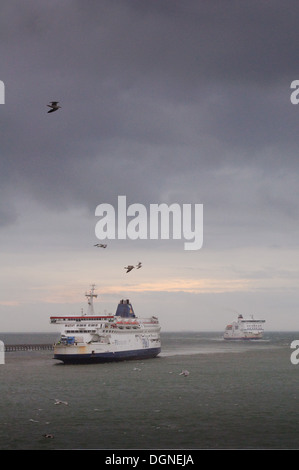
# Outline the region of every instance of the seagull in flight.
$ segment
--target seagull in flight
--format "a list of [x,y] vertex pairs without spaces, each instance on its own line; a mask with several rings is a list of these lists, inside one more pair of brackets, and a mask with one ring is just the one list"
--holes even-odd
[[182,370],[182,372],[178,375],[181,375],[185,376],[185,377],[189,375],[189,371],[187,370]]
[[136,266],[137,269],[140,269],[142,267],[142,263],[140,261]]
[[67,406],[68,404],[68,402],[59,400],[57,399],[55,399],[55,403],[53,404],[58,405],[63,404]]
[[104,248],[108,247],[107,246],[107,244],[95,244],[94,246]]
[[129,265],[123,269],[127,269],[126,273],[130,272],[133,268],[134,270],[134,266],[130,265]]
[[56,101],[52,101],[51,104],[46,105],[51,108],[53,108],[47,112],[50,113],[56,111],[60,108],[62,107],[57,104],[60,102]]

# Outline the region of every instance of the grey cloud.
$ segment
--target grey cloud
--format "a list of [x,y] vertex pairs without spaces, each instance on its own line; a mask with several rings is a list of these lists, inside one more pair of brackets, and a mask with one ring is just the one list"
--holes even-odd
[[[286,6],[277,1],[265,4],[260,2],[180,1],[155,2],[126,0],[111,2],[106,0],[97,2],[2,2],[0,24],[2,68],[0,77],[6,84],[7,104],[0,109],[3,122],[0,155],[2,188],[9,183],[22,195],[31,194],[43,204],[61,209],[73,205],[86,205],[92,211],[97,203],[114,201],[117,194],[127,194],[133,203],[157,200],[167,194],[175,194],[182,199],[212,204],[211,214],[217,214],[217,200],[231,205],[231,217],[242,218],[246,207],[253,211],[252,198],[256,199],[254,180],[257,176],[261,189],[265,180],[271,193],[271,175],[276,179],[282,168],[289,168],[293,173],[298,171],[297,154],[297,109],[289,103],[290,81],[296,79],[298,3],[292,1]],[[46,115],[46,102],[55,99],[61,101],[62,109],[52,115]],[[243,192],[237,180],[225,173],[225,169],[235,169],[236,179],[245,172],[250,169],[243,184],[247,192]],[[272,206],[266,192],[258,188],[259,208]],[[283,200],[293,214],[298,208],[293,193]]]

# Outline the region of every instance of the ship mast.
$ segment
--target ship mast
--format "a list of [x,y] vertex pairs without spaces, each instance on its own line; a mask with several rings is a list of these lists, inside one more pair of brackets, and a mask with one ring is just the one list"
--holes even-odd
[[85,294],[88,300],[88,314],[90,315],[94,315],[93,298],[97,298],[97,294],[94,293],[95,288],[95,284],[93,284],[92,283],[90,292]]

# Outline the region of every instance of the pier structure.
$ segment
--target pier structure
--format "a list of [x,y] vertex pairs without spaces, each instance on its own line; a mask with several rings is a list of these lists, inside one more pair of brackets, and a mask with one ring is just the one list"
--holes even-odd
[[53,350],[54,348],[53,344],[5,344],[5,352],[22,351],[26,351],[45,350]]

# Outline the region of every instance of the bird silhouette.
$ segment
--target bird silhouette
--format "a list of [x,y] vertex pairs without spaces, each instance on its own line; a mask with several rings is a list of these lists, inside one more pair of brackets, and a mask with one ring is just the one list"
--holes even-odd
[[134,266],[130,265],[129,265],[123,269],[127,269],[126,273],[130,272],[133,268],[134,270]]
[[57,104],[60,102],[56,101],[52,101],[51,104],[46,105],[51,108],[53,108],[47,112],[50,113],[57,111],[60,108],[62,107]]

